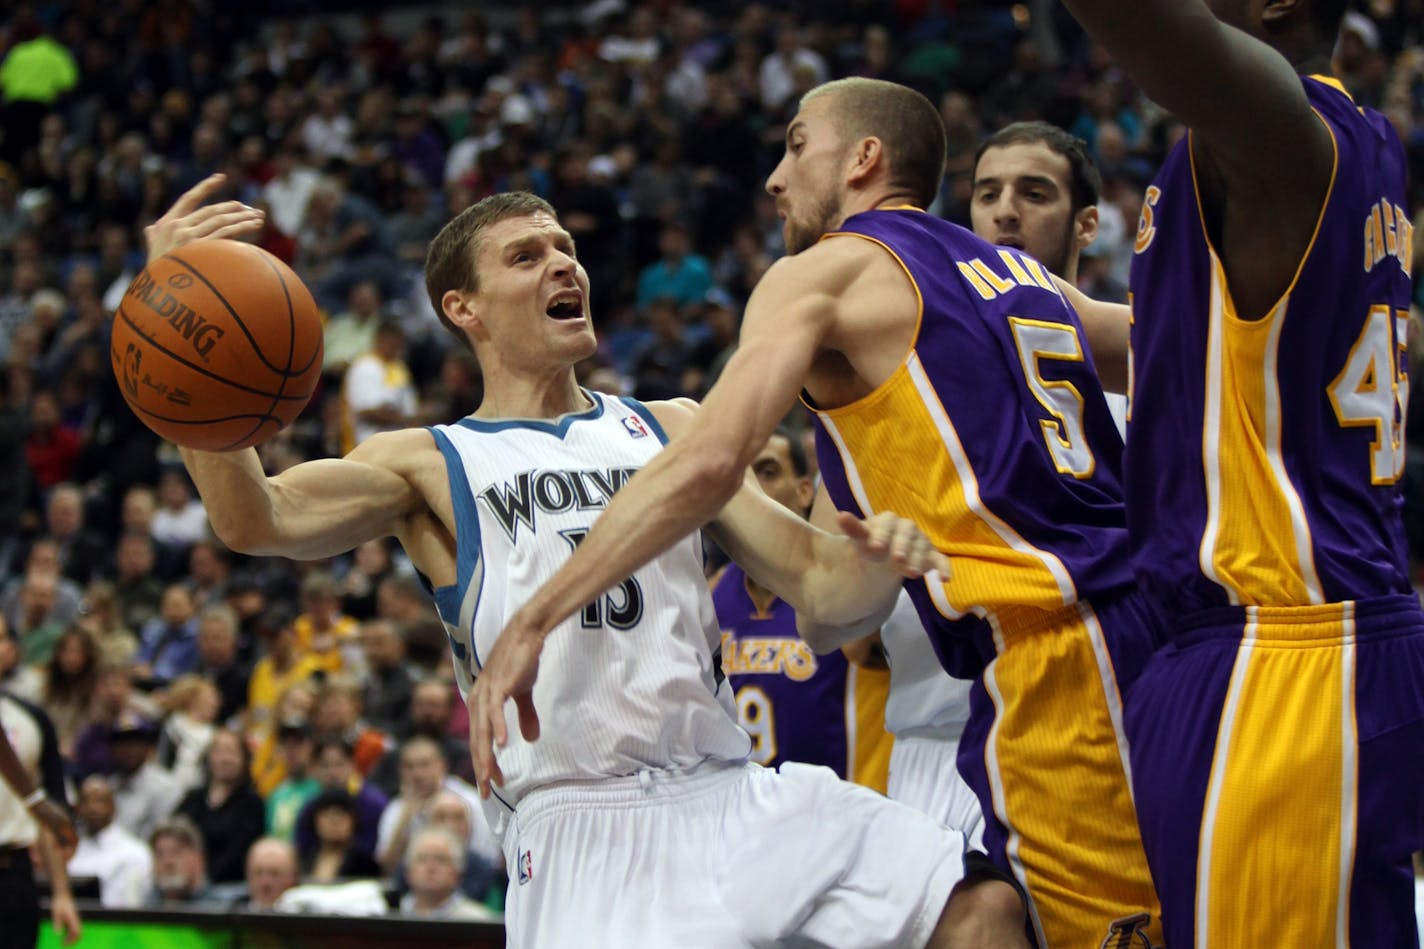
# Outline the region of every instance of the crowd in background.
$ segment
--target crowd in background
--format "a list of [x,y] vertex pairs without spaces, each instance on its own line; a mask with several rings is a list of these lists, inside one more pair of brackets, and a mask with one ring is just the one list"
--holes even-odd
[[[268,212],[259,244],[292,265],[311,288],[326,318],[323,383],[299,422],[260,450],[269,472],[309,458],[341,454],[377,430],[452,420],[476,408],[482,391],[477,363],[437,322],[420,275],[427,243],[450,216],[494,191],[529,189],[554,203],[589,274],[601,352],[578,370],[587,385],[648,400],[705,393],[735,343],[741,309],[757,280],[784,250],[775,206],[762,189],[801,93],[828,79],[853,74],[904,81],[938,103],[949,133],[949,157],[935,213],[967,225],[974,154],[984,135],[1011,121],[1046,118],[1084,139],[1104,174],[1100,234],[1081,264],[1082,289],[1099,298],[1124,299],[1141,194],[1181,127],[1146,100],[1052,1],[924,0],[751,3],[600,0],[591,4],[487,5],[381,13],[358,3],[77,0],[9,5],[0,18],[0,622],[0,686],[44,705],[57,726],[84,831],[75,872],[97,876],[112,906],[231,901],[302,906],[295,883],[381,878],[380,899],[414,915],[474,917],[500,906],[504,868],[469,789],[464,710],[453,685],[444,632],[419,581],[391,543],[369,543],[341,559],[305,564],[237,557],[216,541],[178,459],[127,410],[109,368],[109,326],[126,286],[143,265],[142,231],[184,190],[215,171],[226,174],[229,194]],[[1350,14],[1337,50],[1337,71],[1358,102],[1387,112],[1420,170],[1424,151],[1424,1],[1372,0]],[[1410,505],[1411,537],[1424,554],[1424,518]],[[355,905],[375,898],[362,889],[344,891]],[[1424,206],[1416,173],[1412,206]]]

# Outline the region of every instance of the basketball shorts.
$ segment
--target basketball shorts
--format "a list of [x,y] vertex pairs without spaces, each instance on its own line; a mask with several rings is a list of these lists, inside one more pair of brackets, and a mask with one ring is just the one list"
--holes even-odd
[[1424,621],[1417,597],[1402,595],[1305,607],[1228,607],[1180,618],[1173,623],[1174,642],[1155,655],[1131,690],[1127,721],[1142,837],[1159,887],[1168,946],[1221,948],[1266,946],[1416,947],[1412,853],[1424,848]]
[[959,769],[984,806],[984,850],[998,866],[1015,876],[1030,897],[1031,926],[1040,949],[1160,946],[1160,914],[1135,815],[1121,701],[1122,689],[1151,654],[1160,627],[1135,593],[1095,607],[1083,602],[1053,613],[1025,610],[996,613],[992,621],[998,653],[973,688],[969,721],[960,742]]
[[691,772],[648,771],[629,778],[561,785],[534,792],[519,803],[504,839],[510,876],[505,912],[508,945],[522,949],[622,949],[632,946],[721,949],[744,947],[836,947],[840,949],[925,946],[953,889],[964,876],[965,840],[924,815],[838,777],[828,768],[787,763],[778,772],[755,765],[708,763]]
[[896,736],[891,753],[887,794],[892,799],[928,815],[951,829],[964,834],[971,849],[983,851],[984,819],[977,795],[959,773],[957,763],[958,737],[937,738],[922,735]]

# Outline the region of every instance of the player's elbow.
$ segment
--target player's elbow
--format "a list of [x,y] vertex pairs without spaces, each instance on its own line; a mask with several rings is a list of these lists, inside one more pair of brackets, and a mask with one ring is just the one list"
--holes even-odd
[[813,609],[798,609],[796,616],[797,633],[816,655],[823,656],[834,652],[851,639],[842,629],[824,621],[815,615]]
[[269,522],[249,511],[227,511],[221,512],[209,510],[209,522],[214,534],[231,551],[246,556],[274,556],[273,539],[275,532]]
[[688,497],[705,501],[710,511],[709,519],[724,507],[742,486],[746,464],[735,450],[714,447],[704,450],[700,450],[689,459]]

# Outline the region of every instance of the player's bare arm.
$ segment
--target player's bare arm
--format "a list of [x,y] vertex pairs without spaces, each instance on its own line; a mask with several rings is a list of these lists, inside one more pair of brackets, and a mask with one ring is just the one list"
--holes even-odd
[[1129,364],[1131,311],[1129,306],[1095,300],[1083,293],[1073,284],[1055,276],[1054,280],[1077,313],[1089,346],[1098,377],[1106,391],[1126,395],[1130,390]]
[[182,449],[182,456],[204,501],[215,532],[231,549],[251,555],[314,559],[340,554],[370,539],[407,534],[407,521],[427,508],[425,498],[413,482],[424,466],[440,472],[442,461],[431,435],[425,430],[412,429],[373,436],[342,459],[326,459],[304,462],[268,479],[254,448],[225,454]]
[[[373,436],[345,458],[304,462],[269,480],[254,449],[220,453],[181,448],[182,457],[203,499],[215,532],[229,547],[242,553],[312,559],[343,553],[367,540],[394,535],[400,539],[418,567],[437,585],[454,581],[453,518],[440,455],[429,432],[415,429]],[[144,230],[150,261],[193,241],[246,236],[262,225],[263,213],[234,201],[205,205],[225,184],[224,176],[214,174],[183,194],[159,220]]]
[[1193,130],[1192,146],[1209,226],[1222,257],[1238,310],[1246,319],[1263,317],[1290,283],[1310,241],[1332,177],[1335,150],[1329,131],[1312,111],[1295,68],[1282,55],[1246,33],[1218,20],[1202,0],[1064,0],[1065,5],[1152,98],[1186,122]]
[[[738,491],[708,527],[714,538],[752,577],[819,627],[845,628],[866,626],[874,629],[894,605],[904,579],[916,579],[934,571],[948,573],[948,559],[934,547],[914,523],[887,511],[865,520],[848,513],[834,513],[819,527],[769,498],[749,473]],[[697,404],[689,399],[648,405],[668,433],[674,437],[691,421]],[[839,647],[839,641],[817,650],[825,653]],[[833,508],[826,497],[823,509]],[[820,643],[808,641],[815,649]]]

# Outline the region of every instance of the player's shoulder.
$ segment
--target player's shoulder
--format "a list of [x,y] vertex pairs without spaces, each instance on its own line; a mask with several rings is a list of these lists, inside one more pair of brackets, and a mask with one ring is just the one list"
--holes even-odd
[[439,449],[431,430],[427,428],[414,427],[376,433],[361,443],[346,456],[347,460],[360,462],[399,471],[424,464],[429,461],[431,455],[439,455]]
[[637,403],[660,426],[668,439],[675,437],[687,426],[699,408],[699,403],[690,398],[680,397],[667,400],[659,400]]

